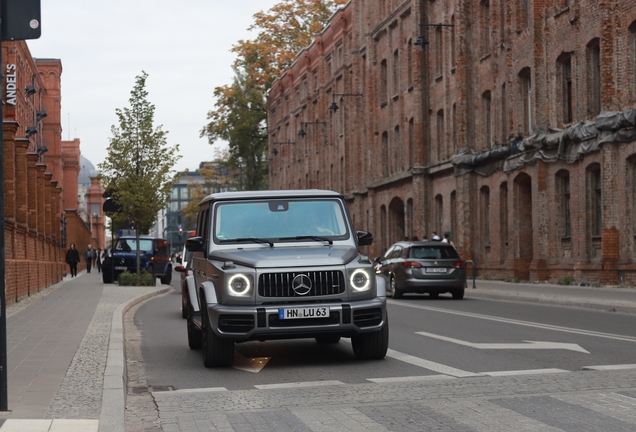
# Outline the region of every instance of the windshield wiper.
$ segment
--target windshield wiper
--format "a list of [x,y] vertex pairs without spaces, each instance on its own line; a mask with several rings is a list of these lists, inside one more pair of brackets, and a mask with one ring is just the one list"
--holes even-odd
[[218,241],[221,243],[242,242],[251,242],[258,243],[267,244],[271,247],[274,247],[274,243],[271,241],[265,239],[257,238],[238,238],[234,239],[222,239]]
[[279,240],[291,240],[289,239],[298,240],[305,240],[307,239],[311,240],[328,242],[329,246],[330,245],[334,244],[332,240],[325,237],[308,235],[304,235],[306,236],[299,236],[282,238]]

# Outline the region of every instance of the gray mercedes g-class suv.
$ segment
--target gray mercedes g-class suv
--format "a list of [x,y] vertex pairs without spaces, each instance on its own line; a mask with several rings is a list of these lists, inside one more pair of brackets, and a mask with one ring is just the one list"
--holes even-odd
[[191,253],[190,264],[191,274],[186,277],[188,293],[187,333],[190,349],[202,349],[204,365],[208,368],[233,365],[235,342],[304,338],[314,338],[319,343],[338,343],[342,337],[350,338],[355,356],[360,359],[383,359],[388,349],[389,330],[386,306],[386,286],[383,278],[377,277],[370,259],[359,252],[359,246],[371,245],[373,238],[369,232],[354,232],[343,196],[335,192],[319,190],[227,192],[209,195],[200,203],[196,235],[186,240],[186,247]]

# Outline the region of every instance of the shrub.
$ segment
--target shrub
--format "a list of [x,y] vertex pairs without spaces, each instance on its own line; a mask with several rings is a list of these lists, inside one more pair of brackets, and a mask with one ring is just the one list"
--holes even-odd
[[558,281],[558,284],[561,285],[572,285],[574,282],[574,278],[571,276],[567,276],[563,279]]
[[137,278],[137,274],[126,271],[120,274],[118,282],[119,286],[154,286],[155,279],[153,275],[149,273],[144,269],[142,269],[139,278]]

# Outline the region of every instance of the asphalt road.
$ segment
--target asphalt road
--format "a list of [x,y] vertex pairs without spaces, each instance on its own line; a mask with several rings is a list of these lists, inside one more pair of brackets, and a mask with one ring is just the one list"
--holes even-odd
[[[169,387],[174,389],[223,388],[230,390],[249,390],[272,387],[293,383],[322,381],[355,384],[374,382],[395,382],[439,375],[465,377],[481,375],[498,376],[525,371],[532,374],[547,374],[562,371],[576,372],[582,369],[636,363],[636,315],[631,315],[546,305],[471,298],[455,301],[446,295],[434,300],[424,296],[413,296],[389,301],[390,341],[388,354],[385,360],[361,362],[354,358],[350,344],[346,339],[335,345],[318,345],[314,340],[251,342],[236,345],[234,368],[206,369],[202,363],[201,352],[190,350],[187,344],[185,320],[180,315],[180,290],[175,291],[151,300],[137,310],[134,320],[142,335],[141,350],[145,362],[148,385],[155,387]],[[177,285],[179,278],[175,276],[173,285]]]

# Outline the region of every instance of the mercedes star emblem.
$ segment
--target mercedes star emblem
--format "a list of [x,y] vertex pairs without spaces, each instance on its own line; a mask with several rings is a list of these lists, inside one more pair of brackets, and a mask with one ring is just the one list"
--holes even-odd
[[307,275],[303,274],[298,274],[300,275],[295,276],[292,282],[292,288],[296,294],[302,296],[307,295],[311,291],[312,285],[312,281]]

